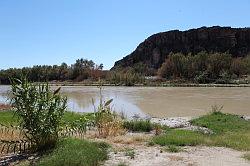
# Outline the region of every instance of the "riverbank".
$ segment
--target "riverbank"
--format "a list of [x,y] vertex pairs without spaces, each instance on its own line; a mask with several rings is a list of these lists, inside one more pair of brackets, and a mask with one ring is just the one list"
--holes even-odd
[[[127,86],[123,84],[117,84],[103,83],[101,84],[102,86],[113,87],[250,87],[250,84],[243,83],[227,84],[216,84],[212,83],[208,84],[188,83],[153,83],[149,82],[151,83],[140,84],[136,84],[128,86]],[[98,82],[93,83],[75,82],[50,82],[48,83],[52,86],[93,86],[95,87],[100,86],[100,83]],[[7,85],[5,84],[0,84],[1,85]]]
[[[194,118],[190,117],[155,118],[150,119],[151,123],[147,122],[143,119],[139,120],[139,119],[132,121],[130,126],[134,124],[133,129],[138,131],[132,131],[128,128],[124,134],[103,138],[96,135],[95,131],[88,131],[85,135],[83,139],[92,142],[106,142],[111,147],[106,151],[102,152],[105,157],[105,154],[109,157],[103,159],[107,160],[100,163],[106,166],[115,165],[172,165],[225,165],[229,166],[240,165],[250,165],[250,161],[245,160],[249,158],[250,144],[250,122],[247,117],[223,113],[215,111],[209,114]],[[67,140],[60,151],[69,151],[76,154],[72,156],[68,153],[58,153],[57,147],[53,152],[43,156],[35,157],[36,160],[40,161],[46,165],[48,162],[54,166],[59,160],[62,164],[65,159],[73,158],[74,160],[68,160],[74,163],[80,162],[84,162],[85,159],[80,157],[76,158],[79,154],[84,154],[79,148],[77,152],[71,148],[75,146],[75,139],[80,145],[82,139],[77,135],[72,135],[73,140]],[[66,113],[64,120],[69,121],[74,121],[82,117],[83,114],[71,113]],[[157,124],[161,131],[156,134],[156,128],[150,124]],[[13,123],[11,116],[8,116],[7,122]],[[33,159],[22,160],[27,163],[33,162]],[[11,113],[10,111],[9,111],[0,112],[0,118],[6,112]],[[90,156],[92,161],[97,161],[94,158]],[[84,153],[88,153],[88,151],[84,151]],[[141,123],[136,122],[141,121]],[[148,132],[143,132],[144,130]],[[93,146],[92,144],[88,146]],[[66,149],[68,148],[73,150]]]
[[[105,163],[106,166],[113,165],[146,165],[154,165],[158,166],[165,165],[202,165],[206,166],[215,165],[229,166],[244,165],[250,165],[250,162],[245,159],[249,159],[250,143],[250,135],[249,131],[250,127],[250,122],[243,117],[237,115],[225,114],[218,112],[213,112],[213,113],[196,118],[174,118],[154,119],[153,121],[158,123],[168,125],[170,128],[163,131],[165,132],[157,136],[147,133],[140,134],[140,133],[131,134],[118,138],[113,138],[109,143],[113,145],[114,149],[109,155],[111,157]],[[195,127],[200,127],[199,130],[186,128],[191,125]],[[205,129],[213,132],[204,132]]]
[[[205,84],[187,83],[163,83],[157,84],[152,83],[148,84],[136,84],[129,86],[130,87],[250,87],[250,84]],[[49,82],[50,85],[55,86],[100,86],[100,83],[80,83],[82,82],[76,83],[69,83],[59,82],[61,83],[55,82]],[[129,87],[125,85],[113,84],[103,83],[102,86],[111,86],[124,87]]]
[[[113,144],[115,151],[109,153],[109,159],[103,164],[106,166],[153,166],[167,166],[171,165],[182,166],[210,166],[214,165],[227,166],[239,166],[237,165],[245,166],[249,166],[250,162],[241,157],[246,153],[238,151],[232,149],[221,147],[194,146],[187,146],[183,147],[181,151],[177,152],[168,152],[166,147],[158,146],[146,146],[143,142],[135,144],[127,144],[119,143]],[[134,156],[129,155],[129,153],[132,154],[134,153]]]

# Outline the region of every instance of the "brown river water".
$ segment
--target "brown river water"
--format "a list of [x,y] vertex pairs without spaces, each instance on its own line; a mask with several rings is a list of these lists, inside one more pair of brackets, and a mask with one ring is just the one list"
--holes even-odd
[[[231,113],[250,116],[250,87],[103,87],[102,94],[104,100],[113,99],[112,105],[113,111],[122,112],[129,117],[137,114],[141,116],[166,117],[178,117],[176,116],[186,117],[203,115],[211,111],[211,106],[214,105],[223,106],[223,112]],[[100,97],[99,89],[97,87],[79,86],[64,86],[60,92],[68,97],[68,109],[77,112],[93,112],[94,108],[92,98],[94,102],[94,105],[98,105]],[[11,88],[8,86],[0,86],[0,103],[4,103],[8,102],[8,92]]]

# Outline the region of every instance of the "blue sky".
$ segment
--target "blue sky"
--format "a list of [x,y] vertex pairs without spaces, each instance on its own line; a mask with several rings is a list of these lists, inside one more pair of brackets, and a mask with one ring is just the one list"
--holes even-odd
[[155,0],[0,0],[0,69],[5,69],[11,67],[18,67],[31,66],[39,64],[60,64],[63,62],[70,64],[74,63],[76,59],[81,58],[93,59],[98,64],[103,62],[105,69],[111,68],[116,60],[118,60],[132,52],[136,48],[138,44],[151,35],[155,33],[174,29],[185,30],[198,27],[218,25],[222,26],[243,27],[250,27],[250,0]]

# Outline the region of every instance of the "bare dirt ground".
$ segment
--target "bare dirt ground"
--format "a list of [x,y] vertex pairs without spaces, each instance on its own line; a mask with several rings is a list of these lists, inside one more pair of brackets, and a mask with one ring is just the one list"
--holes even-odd
[[177,153],[171,153],[162,151],[160,147],[133,146],[126,146],[133,148],[135,152],[135,156],[134,159],[131,159],[130,156],[126,156],[123,151],[115,153],[111,151],[109,155],[111,157],[106,161],[104,165],[107,166],[116,166],[122,163],[126,165],[133,166],[167,166],[171,165],[180,166],[249,166],[250,162],[249,162],[242,158],[243,153],[238,151],[220,147],[185,147],[185,151]]
[[[163,147],[157,146],[149,146],[144,142],[150,137],[142,134],[141,134],[139,135],[132,135],[115,138],[114,139],[107,141],[112,144],[113,148],[109,154],[109,159],[103,164],[106,166],[118,166],[119,164],[123,164],[129,166],[183,166],[249,166],[250,162],[241,157],[246,153],[222,147],[206,147],[202,146],[190,147],[183,147],[182,152],[174,153],[168,152],[163,150]],[[131,158],[132,157],[126,153],[128,149],[133,149],[135,155]]]

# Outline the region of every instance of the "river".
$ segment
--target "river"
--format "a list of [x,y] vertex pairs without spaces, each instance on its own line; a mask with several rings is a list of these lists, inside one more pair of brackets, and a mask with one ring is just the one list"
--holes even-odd
[[[134,115],[160,117],[174,117],[181,116],[186,117],[203,115],[211,111],[211,106],[214,105],[223,106],[223,112],[231,113],[250,116],[250,87],[103,87],[102,94],[104,100],[113,99],[112,105],[112,109],[118,112],[122,112],[129,117]],[[97,106],[100,98],[100,93],[99,88],[95,87],[81,86],[63,86],[61,92],[62,94],[68,97],[68,109],[77,112],[94,112],[94,105]],[[9,86],[0,86],[0,103],[6,103],[8,96]],[[94,103],[93,105],[92,99]]]

